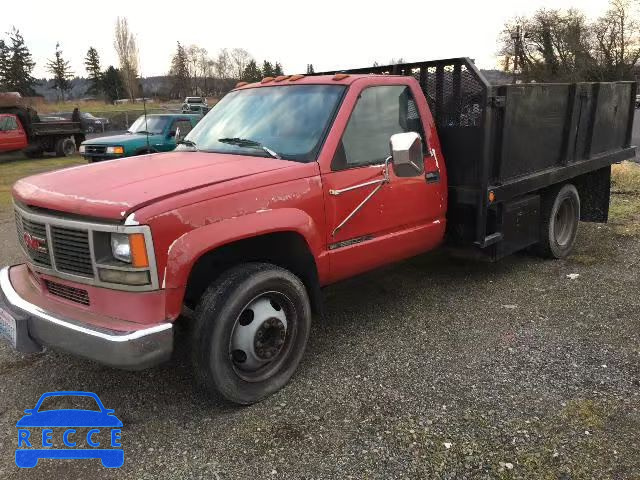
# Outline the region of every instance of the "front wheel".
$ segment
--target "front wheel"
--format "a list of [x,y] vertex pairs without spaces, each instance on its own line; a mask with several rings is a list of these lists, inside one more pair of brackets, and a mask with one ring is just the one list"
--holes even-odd
[[580,200],[578,192],[575,186],[571,184],[566,184],[561,187],[550,190],[542,197],[540,241],[536,247],[537,253],[544,257],[560,259],[565,258],[571,253],[575,244],[580,217]]
[[248,405],[260,401],[282,388],[291,378],[303,356],[311,325],[311,309],[306,289],[300,279],[285,269],[267,263],[247,263],[235,267],[222,274],[205,292],[196,308],[192,342],[192,358],[196,376],[202,385],[211,393],[219,392],[225,399],[237,404]]

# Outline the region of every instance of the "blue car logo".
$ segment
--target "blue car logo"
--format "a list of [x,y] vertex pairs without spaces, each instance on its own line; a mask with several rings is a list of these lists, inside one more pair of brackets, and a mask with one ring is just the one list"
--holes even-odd
[[[18,467],[25,468],[35,467],[40,459],[100,459],[105,468],[120,468],[124,462],[124,454],[120,440],[122,423],[114,414],[114,410],[105,408],[96,393],[75,391],[47,392],[41,396],[34,408],[25,410],[25,415],[17,422],[18,432],[18,447],[15,453],[15,462]],[[74,403],[80,401],[91,404],[92,409],[70,408],[47,409],[43,402],[49,404],[63,401]]]

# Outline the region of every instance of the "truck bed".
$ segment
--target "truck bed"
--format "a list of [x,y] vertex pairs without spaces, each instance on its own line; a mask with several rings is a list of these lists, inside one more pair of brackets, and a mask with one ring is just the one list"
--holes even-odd
[[[457,246],[469,245],[482,249],[494,246],[504,240],[509,220],[504,218],[512,203],[521,200],[528,194],[569,179],[584,183],[589,181],[589,195],[600,196],[599,203],[594,200],[585,202],[586,211],[583,220],[607,221],[610,165],[636,156],[631,141],[637,87],[635,82],[555,84],[533,83],[495,86],[490,84],[469,58],[451,59],[372,67],[339,71],[344,73],[410,75],[417,79],[426,97],[435,120],[447,167],[449,186],[448,242]],[[491,251],[494,258],[514,250],[508,247]],[[606,209],[601,205],[606,195]]]

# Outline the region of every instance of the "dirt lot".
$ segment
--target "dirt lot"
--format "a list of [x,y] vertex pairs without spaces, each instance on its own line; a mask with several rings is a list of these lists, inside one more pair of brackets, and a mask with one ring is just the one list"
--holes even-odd
[[[184,351],[168,365],[139,373],[115,371],[52,351],[23,357],[0,343],[0,478],[177,478],[181,479],[282,478],[521,478],[533,479],[640,478],[640,301],[638,297],[640,258],[640,165],[626,164],[616,168],[610,225],[581,224],[576,253],[566,261],[545,261],[522,253],[492,265],[454,261],[438,251],[327,289],[327,317],[314,325],[305,361],[289,386],[260,405],[239,409],[208,400],[194,389]],[[32,471],[19,471],[12,461],[17,442],[16,423],[25,408],[31,408],[44,391],[86,390],[95,392],[123,421],[124,466],[118,471],[106,470],[96,461],[43,461]],[[3,199],[0,184],[0,265],[20,261],[9,204]],[[1,180],[5,185],[24,172],[0,163]],[[28,164],[36,170],[60,165]]]

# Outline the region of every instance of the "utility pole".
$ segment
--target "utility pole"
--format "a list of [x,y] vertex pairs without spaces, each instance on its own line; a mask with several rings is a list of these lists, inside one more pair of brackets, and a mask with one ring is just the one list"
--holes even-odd
[[512,83],[515,84],[517,83],[517,72],[518,66],[519,48],[519,44],[521,36],[521,29],[520,25],[518,25],[515,32],[512,32],[511,37],[514,42],[514,49],[513,72],[513,78]]

